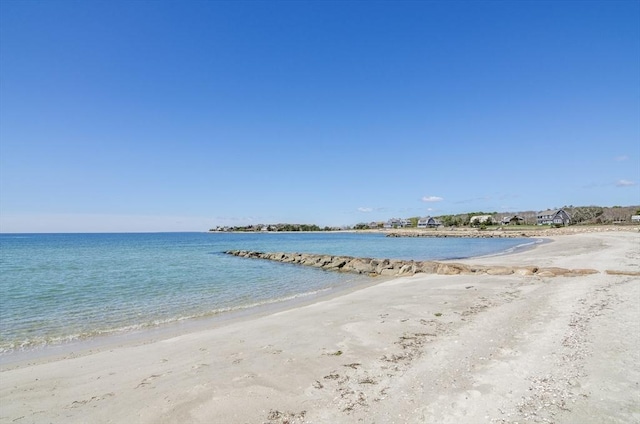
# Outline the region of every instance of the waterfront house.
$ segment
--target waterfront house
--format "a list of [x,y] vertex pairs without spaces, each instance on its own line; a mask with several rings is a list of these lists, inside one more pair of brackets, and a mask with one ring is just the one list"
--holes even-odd
[[401,220],[397,218],[391,218],[384,224],[384,228],[390,229],[393,228],[397,228],[401,227]]
[[432,217],[425,217],[419,219],[417,225],[418,228],[434,228],[439,226],[442,225],[441,222]]
[[472,216],[469,221],[471,226],[472,225],[480,225],[484,224],[486,225],[490,225],[494,223],[494,218],[490,215],[478,215],[476,216]]
[[562,209],[557,210],[548,210],[537,213],[537,225],[558,225],[565,226],[570,224],[571,219],[568,213]]
[[522,216],[518,215],[514,215],[512,216],[506,216],[502,218],[501,223],[503,225],[519,225],[523,223],[524,222],[524,218]]
[[394,228],[399,228],[410,227],[412,222],[408,219],[406,219],[392,218],[385,223],[383,227],[387,229]]

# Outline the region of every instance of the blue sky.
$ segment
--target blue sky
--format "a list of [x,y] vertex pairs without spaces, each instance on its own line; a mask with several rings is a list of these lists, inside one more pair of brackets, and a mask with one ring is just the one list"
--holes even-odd
[[0,1],[0,232],[82,231],[201,231],[215,226],[286,222],[346,225],[398,217],[450,214],[468,211],[523,211],[574,205],[640,205],[640,2],[636,1],[442,1],[409,2],[287,1],[278,2],[136,1]]

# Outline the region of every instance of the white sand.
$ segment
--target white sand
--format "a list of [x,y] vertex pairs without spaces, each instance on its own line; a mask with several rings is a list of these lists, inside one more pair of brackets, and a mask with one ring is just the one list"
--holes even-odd
[[6,369],[0,372],[0,423],[474,423],[639,423],[640,415],[640,276],[606,275],[605,270],[640,271],[640,233],[618,232],[556,236],[555,241],[518,254],[470,260],[466,263],[551,266],[598,269],[601,273],[584,277],[462,276],[418,275],[385,282],[340,297],[261,317],[251,317],[151,343],[124,346]]

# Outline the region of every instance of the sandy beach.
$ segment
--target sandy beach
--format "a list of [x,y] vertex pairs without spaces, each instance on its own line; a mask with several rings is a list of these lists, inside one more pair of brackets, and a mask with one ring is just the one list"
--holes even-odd
[[246,317],[169,337],[127,343],[80,353],[5,366],[0,372],[0,423],[496,423],[640,423],[640,234],[637,230],[558,235],[532,249],[508,255],[479,258],[459,262],[473,264],[596,269],[597,274],[574,277],[551,277],[508,275],[422,275],[386,280],[372,278],[371,286],[328,299],[271,314]]

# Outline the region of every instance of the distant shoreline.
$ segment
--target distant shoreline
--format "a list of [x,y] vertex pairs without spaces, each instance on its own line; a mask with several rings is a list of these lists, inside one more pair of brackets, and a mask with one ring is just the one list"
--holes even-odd
[[629,224],[625,225],[577,225],[557,228],[545,226],[505,226],[494,229],[490,228],[485,230],[474,228],[465,227],[424,229],[418,228],[381,229],[363,230],[355,230],[365,232],[376,232],[408,237],[416,236],[421,237],[474,237],[481,238],[508,237],[539,238],[553,236],[579,234],[588,233],[611,232],[623,231],[628,232],[636,232],[640,231],[640,225],[634,224]]
[[564,227],[534,226],[521,226],[517,225],[483,229],[468,227],[410,228],[389,228],[367,229],[324,230],[318,231],[206,231],[206,233],[215,234],[302,234],[327,233],[359,233],[384,234],[397,237],[443,237],[476,238],[498,238],[502,237],[525,238],[542,238],[551,236],[606,232],[639,232],[640,224],[625,224],[623,225],[573,225]]

